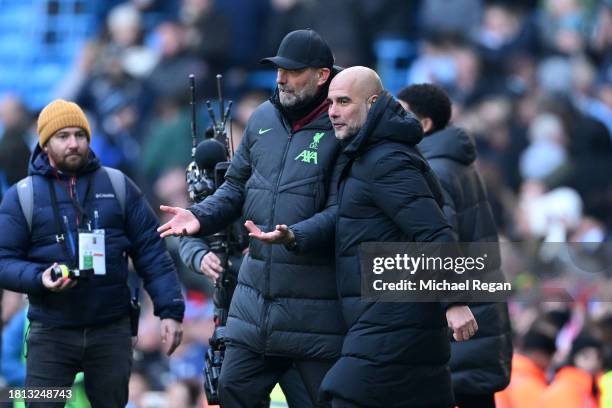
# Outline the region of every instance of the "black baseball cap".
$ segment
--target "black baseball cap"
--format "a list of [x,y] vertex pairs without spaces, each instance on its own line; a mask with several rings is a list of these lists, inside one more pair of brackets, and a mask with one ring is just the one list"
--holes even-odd
[[268,63],[273,64],[280,68],[291,70],[297,70],[310,67],[315,68],[321,68],[326,67],[332,69],[334,62],[334,58],[330,48],[317,32],[311,29],[291,31],[283,39],[278,49],[276,56],[265,58],[259,61],[263,64]]

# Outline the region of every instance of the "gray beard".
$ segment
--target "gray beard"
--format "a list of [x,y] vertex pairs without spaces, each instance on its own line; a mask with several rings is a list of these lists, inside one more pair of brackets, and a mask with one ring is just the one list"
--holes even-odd
[[297,108],[306,105],[311,102],[314,98],[314,96],[301,96],[293,95],[289,100],[285,95],[284,99],[282,92],[279,96],[279,99],[282,106],[287,109]]

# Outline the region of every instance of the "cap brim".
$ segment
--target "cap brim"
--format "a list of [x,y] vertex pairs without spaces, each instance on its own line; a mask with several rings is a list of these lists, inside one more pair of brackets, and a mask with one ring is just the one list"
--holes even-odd
[[291,70],[296,70],[306,68],[308,68],[308,66],[302,63],[286,58],[278,56],[274,56],[276,57],[272,57],[261,59],[260,62],[262,64],[272,64],[280,68]]

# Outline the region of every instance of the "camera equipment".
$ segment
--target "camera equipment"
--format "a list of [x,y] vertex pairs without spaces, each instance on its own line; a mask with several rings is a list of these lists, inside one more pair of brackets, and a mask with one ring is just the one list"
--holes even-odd
[[212,122],[212,127],[205,132],[209,138],[197,144],[197,137],[195,91],[195,78],[193,74],[189,76],[190,82],[191,99],[190,103],[192,110],[191,115],[192,161],[188,166],[186,172],[186,178],[190,199],[194,202],[200,202],[213,193],[221,184],[229,163],[227,159],[232,157],[231,127],[229,140],[225,130],[227,121],[230,117],[229,113],[233,102],[229,101],[227,108],[223,111],[224,103],[221,88],[222,75],[217,75],[217,85],[219,97],[220,122],[217,121],[210,101],[206,101],[208,112]]
[[61,264],[53,267],[51,271],[51,277],[53,281],[62,278],[79,279],[83,279],[85,280],[91,278],[94,274],[94,268],[86,269],[70,269],[66,264]]
[[203,141],[198,144],[195,151],[194,160],[187,168],[187,182],[191,199],[195,202],[200,202],[208,196],[213,194],[216,189],[223,180],[224,172],[219,184],[216,179],[217,177],[217,166],[221,167],[226,161],[226,152],[225,147],[218,141],[212,138]]
[[[219,99],[220,121],[217,121],[210,101],[206,101],[207,109],[212,122],[212,127],[206,133],[211,136],[198,144],[196,140],[196,133],[195,78],[190,74],[191,103],[192,111],[191,133],[192,137],[192,161],[187,168],[186,177],[190,199],[197,203],[212,195],[223,182],[229,163],[228,159],[233,155],[230,125],[230,138],[227,137],[226,126],[232,104],[230,100],[224,112],[224,102],[221,90],[221,75],[217,75],[217,88]],[[225,327],[232,294],[236,284],[236,279],[229,271],[229,257],[230,253],[229,234],[228,230],[224,230],[206,238],[211,251],[219,257],[223,271],[215,283],[215,291],[213,297],[215,308],[215,330],[209,341],[210,346],[205,357],[204,380],[204,389],[209,404],[219,404],[218,382],[225,351]]]

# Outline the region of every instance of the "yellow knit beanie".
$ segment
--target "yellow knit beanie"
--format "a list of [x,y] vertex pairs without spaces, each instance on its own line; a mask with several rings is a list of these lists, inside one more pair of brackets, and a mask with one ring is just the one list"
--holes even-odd
[[64,128],[71,127],[79,127],[85,130],[87,135],[88,141],[91,141],[91,132],[89,124],[85,115],[79,106],[74,103],[60,99],[56,99],[47,105],[39,114],[38,121],[37,131],[39,135],[39,143],[42,148],[52,136],[58,131]]

